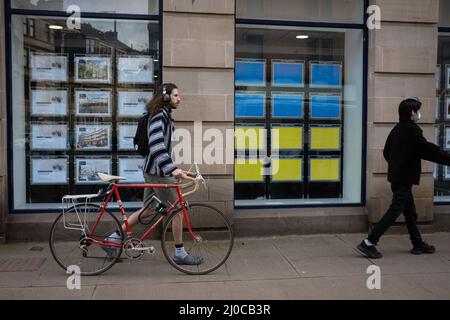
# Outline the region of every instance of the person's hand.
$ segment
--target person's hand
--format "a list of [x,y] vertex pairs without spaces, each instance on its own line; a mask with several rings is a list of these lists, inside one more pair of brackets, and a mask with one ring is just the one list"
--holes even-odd
[[180,169],[177,169],[172,172],[172,176],[176,178],[177,179],[179,179],[185,175],[184,171]]

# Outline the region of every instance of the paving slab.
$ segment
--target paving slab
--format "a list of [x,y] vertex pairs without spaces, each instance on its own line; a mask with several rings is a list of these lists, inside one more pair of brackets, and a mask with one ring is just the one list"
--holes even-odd
[[203,282],[199,283],[190,283],[189,285],[180,283],[164,284],[153,284],[117,285],[102,285],[97,287],[93,297],[96,300],[114,300],[118,299],[125,300],[132,300],[136,299],[151,300],[157,299],[168,300],[191,300],[230,299],[231,297],[225,286],[224,282]]

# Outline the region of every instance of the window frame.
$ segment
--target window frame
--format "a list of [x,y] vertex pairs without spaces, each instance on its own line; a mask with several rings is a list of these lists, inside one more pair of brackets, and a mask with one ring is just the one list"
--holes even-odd
[[[332,28],[355,29],[362,30],[363,34],[363,67],[362,118],[362,141],[363,143],[361,153],[361,172],[360,201],[353,203],[342,203],[336,202],[332,203],[312,204],[283,204],[237,205],[235,199],[233,199],[233,205],[235,209],[244,209],[246,210],[266,208],[308,208],[347,207],[364,207],[366,204],[366,178],[367,156],[367,124],[368,88],[368,38],[369,34],[366,22],[368,18],[367,9],[369,5],[369,0],[364,0],[363,10],[364,10],[362,23],[344,23],[322,22],[299,21],[285,20],[271,20],[243,18],[235,18],[235,39],[237,39],[237,28],[240,26],[276,26],[299,27],[326,28],[332,29]],[[233,183],[234,185],[235,174],[233,171]],[[234,95],[236,95],[236,90],[234,86]],[[236,56],[236,44],[235,46],[235,58]]]
[[[11,8],[12,0],[5,0],[5,17],[4,21],[5,33],[5,46],[6,52],[5,56],[6,72],[6,110],[7,132],[7,166],[8,206],[9,213],[16,214],[22,214],[35,213],[39,214],[60,212],[60,209],[16,209],[14,205],[13,153],[12,103],[12,76],[12,46],[11,42],[12,22],[12,17],[16,15],[26,16],[61,17],[69,18],[72,14],[66,12],[60,11],[20,9]],[[163,0],[158,0],[158,14],[147,15],[141,14],[126,14],[106,13],[84,12],[79,13],[81,18],[124,20],[151,21],[158,23],[159,45],[159,68],[161,75],[155,85],[159,85],[163,78],[163,57],[162,53],[163,47],[163,34],[162,30],[163,24]],[[140,206],[135,206],[130,205],[129,208],[131,210],[140,208]],[[27,32],[29,32],[29,23],[27,19]],[[110,208],[114,211],[118,211],[120,209]]]

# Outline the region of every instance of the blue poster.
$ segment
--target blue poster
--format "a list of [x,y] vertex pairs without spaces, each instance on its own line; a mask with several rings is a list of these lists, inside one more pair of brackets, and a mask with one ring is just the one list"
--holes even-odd
[[319,63],[311,63],[310,71],[311,75],[310,86],[317,88],[341,88],[341,64],[337,64],[335,63],[331,64]]
[[237,60],[235,64],[235,86],[265,86],[265,61],[257,60]]
[[340,111],[341,99],[340,95],[311,95],[310,102],[311,108],[310,106],[311,113],[310,117],[316,119],[340,119],[341,115]]
[[283,87],[304,87],[303,68],[303,63],[291,62],[272,62],[272,86]]
[[235,93],[235,117],[244,117],[263,118],[265,115],[265,93]]
[[272,94],[272,116],[275,118],[303,118],[303,94]]

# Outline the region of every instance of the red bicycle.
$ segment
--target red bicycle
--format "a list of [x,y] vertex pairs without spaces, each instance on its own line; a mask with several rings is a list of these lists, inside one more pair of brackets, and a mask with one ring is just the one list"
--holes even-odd
[[[159,249],[152,246],[145,246],[144,241],[161,222],[163,225],[160,248],[170,264],[178,270],[188,274],[206,274],[215,270],[224,264],[231,252],[234,240],[232,228],[228,218],[219,210],[212,206],[198,203],[190,204],[184,199],[198,190],[200,182],[205,182],[196,165],[196,174],[189,173],[182,178],[190,181],[184,184],[118,184],[126,178],[98,173],[99,178],[103,181],[108,183],[108,188],[100,190],[97,194],[79,195],[68,195],[63,197],[63,211],[56,219],[51,228],[49,242],[52,255],[58,264],[65,270],[70,266],[79,266],[82,275],[99,275],[113,266],[124,252],[126,257],[132,260],[140,258],[146,253],[152,254]],[[166,206],[154,196],[147,206],[156,205],[151,217],[138,221],[151,226],[139,237],[134,237],[133,231],[127,221],[127,217],[120,196],[119,190],[125,188],[175,188],[179,198],[172,204]],[[198,265],[179,265],[172,259],[175,246],[172,229],[172,222],[180,213],[183,217],[183,228],[182,237],[184,246],[189,253],[203,258],[203,262]],[[122,219],[126,229],[126,235],[122,230],[121,224],[118,217],[106,208],[113,198],[117,201]],[[107,238],[117,230],[121,238],[111,239]],[[115,249],[116,254],[111,257],[106,249]],[[103,205],[91,203],[96,199],[102,199]],[[181,190],[193,187],[190,191],[182,194]]]

